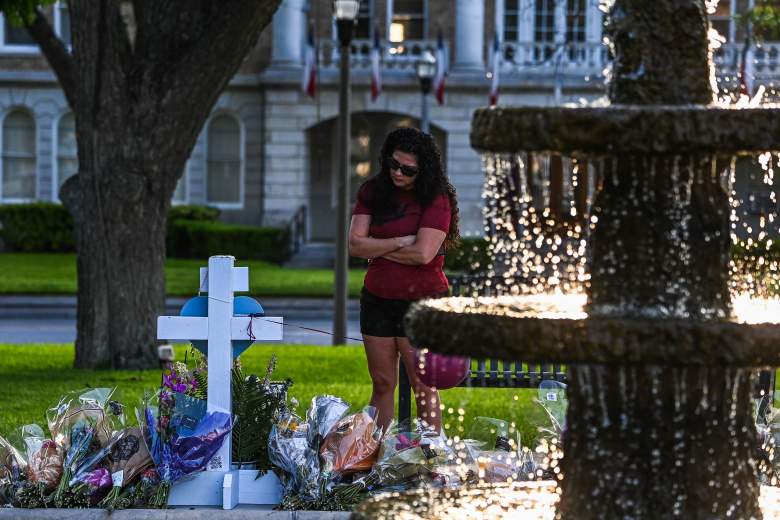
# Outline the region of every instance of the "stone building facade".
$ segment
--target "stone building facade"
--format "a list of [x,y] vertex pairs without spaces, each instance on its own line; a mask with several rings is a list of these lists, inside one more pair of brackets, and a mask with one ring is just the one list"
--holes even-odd
[[[459,194],[463,232],[481,234],[481,194],[483,179],[480,157],[468,146],[472,111],[488,104],[493,40],[498,35],[501,52],[499,105],[549,105],[595,99],[602,95],[607,52],[602,42],[600,0],[363,0],[352,52],[352,184],[354,193],[362,180],[376,171],[378,151],[386,132],[400,125],[417,125],[422,99],[414,65],[424,49],[435,50],[439,33],[444,39],[449,71],[444,105],[431,101],[431,131],[440,143],[448,172]],[[330,0],[284,0],[277,14],[218,101],[194,147],[173,202],[219,206],[225,221],[281,227],[305,211],[307,240],[329,242],[335,237],[336,120],[338,109],[338,53]],[[36,46],[19,30],[0,19],[0,204],[38,200],[56,201],[60,183],[77,168],[73,118],[56,80]],[[751,6],[749,0],[722,0],[712,20],[727,40],[716,57],[722,75],[736,71],[741,34],[734,15]],[[316,38],[318,62],[318,94],[312,99],[301,91],[301,81],[308,32]],[[382,43],[382,93],[376,101],[371,101],[369,56],[375,32]],[[767,52],[755,55],[757,79],[766,83],[774,78],[772,44],[766,44]],[[70,33],[66,5],[57,3],[51,14],[56,31],[67,41]]]

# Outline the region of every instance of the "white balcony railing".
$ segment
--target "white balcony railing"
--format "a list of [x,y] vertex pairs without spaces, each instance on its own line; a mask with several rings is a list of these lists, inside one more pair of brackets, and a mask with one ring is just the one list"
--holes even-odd
[[531,70],[553,74],[557,71],[562,73],[587,75],[601,73],[607,64],[608,55],[606,46],[601,43],[591,43],[585,42],[558,44],[550,42],[533,42],[529,43],[513,42],[504,42],[502,47],[503,55],[502,68],[507,71],[518,70]]
[[[772,79],[780,77],[780,42],[763,42],[755,47],[752,52],[752,57],[754,64],[753,70],[757,78],[762,79]],[[721,74],[735,74],[739,71],[744,45],[742,44],[725,44],[715,51],[714,55],[714,59],[717,71]]]
[[[381,56],[383,70],[404,70],[412,72],[417,61],[425,50],[429,50],[435,54],[437,44],[436,40],[407,40],[398,44],[385,44]],[[373,41],[360,39],[352,41],[351,50],[351,66],[355,69],[371,69],[371,52],[373,45]],[[338,67],[339,59],[339,47],[336,41],[322,40],[319,46],[319,64],[322,69],[333,69]],[[448,52],[448,43],[445,41],[445,52]]]
[[[502,71],[509,73],[515,71],[525,73],[579,75],[600,75],[609,63],[608,48],[600,42],[583,42],[559,44],[548,42],[503,42],[502,47]],[[382,52],[382,69],[413,72],[416,62],[425,50],[436,51],[436,40],[408,40],[402,43],[385,46]],[[764,42],[753,50],[754,72],[758,80],[780,79],[780,42]],[[738,73],[743,44],[723,44],[713,55],[718,75],[732,75]],[[351,47],[351,66],[355,69],[370,70],[372,44],[371,40],[354,40]],[[339,58],[338,42],[323,39],[319,46],[319,66],[323,69],[337,70]],[[445,42],[445,51],[449,57],[449,42]]]

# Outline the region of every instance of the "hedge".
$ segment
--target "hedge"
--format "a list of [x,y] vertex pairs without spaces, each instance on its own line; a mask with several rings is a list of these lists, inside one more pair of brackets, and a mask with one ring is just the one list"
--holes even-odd
[[13,251],[30,252],[67,252],[75,250],[75,243],[73,231],[73,221],[71,215],[62,205],[48,202],[36,202],[34,203],[0,205],[0,236],[3,240],[5,247]]
[[199,221],[217,221],[220,215],[220,210],[214,207],[195,205],[177,205],[171,207],[168,214],[168,222],[170,223],[178,220]]
[[472,273],[486,270],[489,261],[488,250],[488,241],[482,237],[462,237],[459,246],[455,249],[447,252],[445,259],[445,271],[449,273]]
[[289,239],[287,231],[282,229],[240,225],[234,225],[218,222],[178,220],[170,224],[168,240],[168,256],[179,258],[206,258],[213,255],[229,254],[242,259],[253,259],[281,263],[288,259]]

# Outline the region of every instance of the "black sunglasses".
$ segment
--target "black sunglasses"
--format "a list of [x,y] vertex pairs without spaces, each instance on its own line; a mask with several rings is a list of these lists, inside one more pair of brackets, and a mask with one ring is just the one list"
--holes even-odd
[[388,157],[388,165],[390,170],[400,170],[403,175],[407,177],[412,177],[416,176],[419,172],[417,168],[409,166],[403,165],[396,160],[392,157]]

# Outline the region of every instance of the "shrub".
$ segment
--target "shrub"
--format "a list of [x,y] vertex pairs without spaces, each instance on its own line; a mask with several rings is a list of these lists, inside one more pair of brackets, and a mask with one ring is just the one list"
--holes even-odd
[[66,252],[75,250],[75,243],[73,229],[73,221],[68,211],[60,204],[46,202],[0,205],[0,236],[9,250],[28,252]]
[[445,271],[448,273],[472,273],[486,270],[489,261],[488,252],[488,241],[482,237],[464,237],[457,248],[447,252],[445,259]]
[[262,260],[281,263],[288,258],[289,238],[287,230],[243,225],[235,225],[218,222],[178,220],[170,223],[168,241],[168,256],[180,258],[206,258],[213,255],[229,254],[238,258]]
[[220,210],[214,207],[195,205],[177,205],[171,207],[168,214],[168,223],[179,220],[200,221],[217,221],[220,215]]

